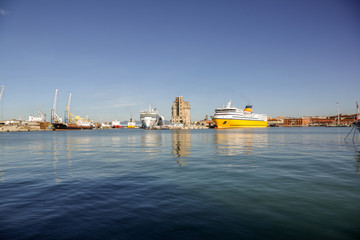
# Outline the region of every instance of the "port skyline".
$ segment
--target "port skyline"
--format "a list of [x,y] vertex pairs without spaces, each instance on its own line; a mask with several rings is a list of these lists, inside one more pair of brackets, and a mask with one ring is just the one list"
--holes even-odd
[[228,1],[227,4],[212,2],[206,4],[183,2],[168,3],[160,0],[152,4],[142,1],[132,3],[109,1],[105,4],[95,1],[79,1],[72,3],[33,1],[20,2],[16,4],[12,1],[3,1],[0,7],[0,84],[5,86],[0,106],[2,120],[37,115],[37,107],[49,116],[55,89],[59,89],[58,107],[59,115],[64,112],[69,93],[73,94],[72,111],[81,116],[87,116],[96,121],[127,120],[132,116],[137,119],[139,112],[151,105],[158,108],[168,121],[171,117],[171,106],[175,96],[184,96],[191,105],[191,120],[199,120],[214,113],[214,109],[223,106],[231,99],[235,107],[243,109],[247,103],[253,104],[255,113],[263,113],[269,116],[328,116],[337,114],[336,102],[340,102],[340,112],[344,114],[355,114],[355,101],[360,101],[357,87],[360,76],[360,43],[359,3],[347,1],[342,2],[330,1],[325,4],[318,1],[301,1],[290,4],[286,1],[276,1],[272,4],[263,1],[247,2]]

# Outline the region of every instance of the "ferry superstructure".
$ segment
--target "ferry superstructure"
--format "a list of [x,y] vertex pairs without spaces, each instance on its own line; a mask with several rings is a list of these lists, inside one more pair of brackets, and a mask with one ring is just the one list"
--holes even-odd
[[241,128],[252,127],[256,128],[257,127],[267,127],[267,114],[257,114],[252,112],[252,105],[247,105],[244,110],[235,107],[231,107],[231,99],[224,108],[216,108],[214,116],[211,117],[215,124],[217,128]]
[[150,105],[149,108],[150,109],[143,111],[141,111],[140,114],[140,120],[143,128],[150,128],[154,126],[161,125],[162,125],[164,118],[159,114],[157,109],[156,108],[152,109]]

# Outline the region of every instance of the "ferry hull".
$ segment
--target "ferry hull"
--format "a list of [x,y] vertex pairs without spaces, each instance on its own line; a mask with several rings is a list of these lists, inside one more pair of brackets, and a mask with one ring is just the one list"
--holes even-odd
[[267,127],[267,121],[248,120],[234,119],[227,119],[215,118],[213,120],[217,128],[221,129],[228,128],[263,128]]

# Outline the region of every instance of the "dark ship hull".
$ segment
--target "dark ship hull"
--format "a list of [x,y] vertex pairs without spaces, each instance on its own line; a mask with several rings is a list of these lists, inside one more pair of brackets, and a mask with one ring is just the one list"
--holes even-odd
[[53,126],[52,128],[54,131],[59,130],[90,130],[94,127],[90,126],[85,126],[74,124],[57,123],[53,123],[52,126]]

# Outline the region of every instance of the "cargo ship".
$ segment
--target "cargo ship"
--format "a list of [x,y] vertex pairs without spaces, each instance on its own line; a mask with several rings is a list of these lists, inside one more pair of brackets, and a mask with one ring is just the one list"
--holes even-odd
[[58,90],[56,88],[54,100],[53,107],[51,111],[51,118],[52,128],[54,131],[57,130],[88,130],[93,129],[93,123],[87,118],[83,118],[74,114],[70,112],[70,107],[71,97],[72,96],[71,92],[69,98],[65,113],[65,119],[63,123],[62,118],[60,118],[56,112],[56,106]]
[[90,120],[86,118],[82,118],[78,116],[70,117],[74,114],[70,113],[65,119],[65,122],[56,122],[52,123],[52,128],[54,131],[57,130],[89,130],[93,129],[93,124]]
[[53,123],[52,126],[54,127],[52,127],[54,131],[57,130],[90,130],[94,128],[90,122],[88,123],[80,124],[71,123],[67,124],[65,123]]
[[259,114],[253,113],[252,105],[247,105],[244,110],[235,107],[231,107],[231,99],[224,108],[216,108],[214,116],[211,117],[217,128],[221,129],[228,128],[248,128],[267,127],[267,114]]

